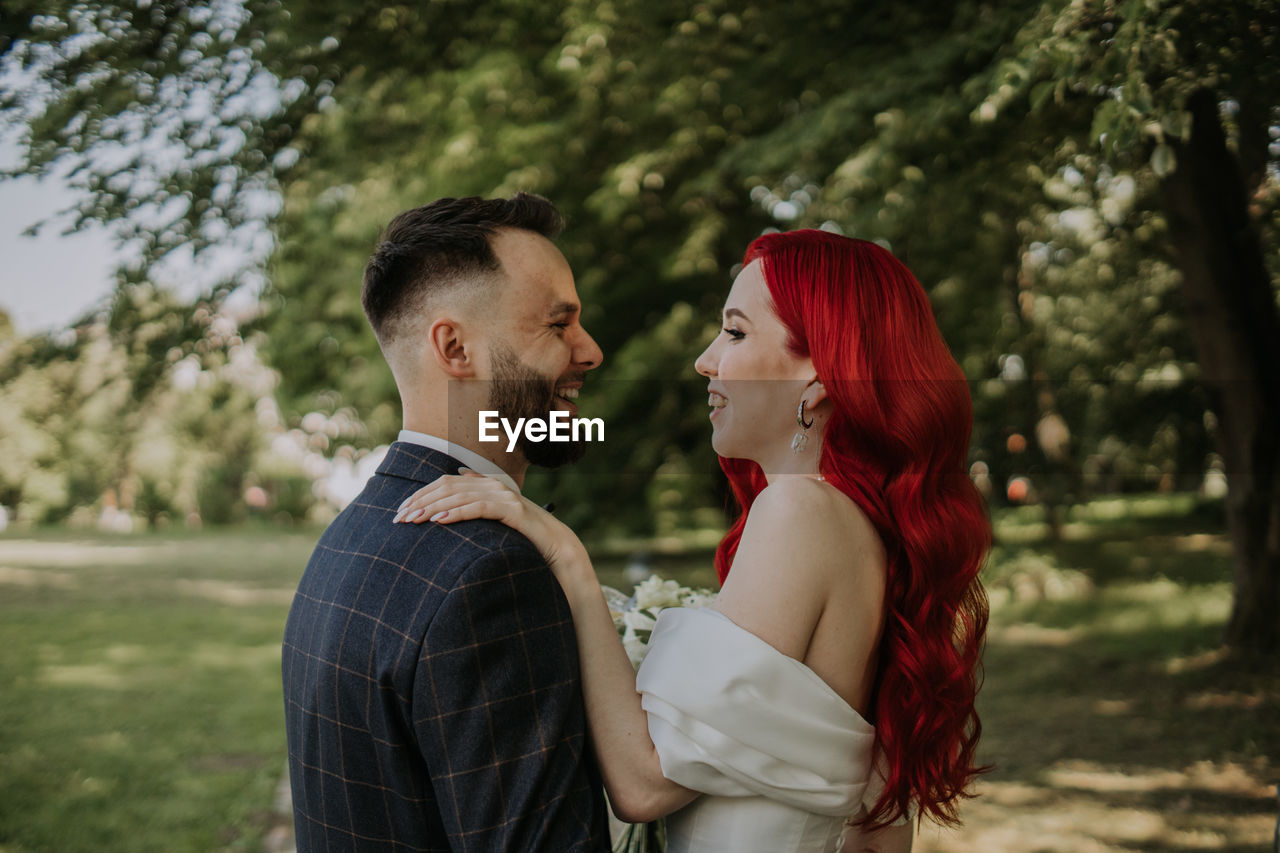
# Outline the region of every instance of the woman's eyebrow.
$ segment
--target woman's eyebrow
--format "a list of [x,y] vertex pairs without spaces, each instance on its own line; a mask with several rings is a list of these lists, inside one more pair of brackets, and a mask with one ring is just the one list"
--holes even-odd
[[723,312],[724,319],[727,320],[732,316],[736,316],[741,317],[744,321],[749,322],[750,321],[746,314],[739,309],[735,308],[726,308]]

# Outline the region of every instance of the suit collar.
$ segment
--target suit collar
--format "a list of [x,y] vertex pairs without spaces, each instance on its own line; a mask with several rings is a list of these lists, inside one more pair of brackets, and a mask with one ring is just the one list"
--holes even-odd
[[520,493],[521,489],[514,479],[494,462],[463,446],[454,444],[446,439],[432,435],[407,429],[401,429],[397,441],[420,445],[442,453],[478,473],[496,479],[516,493]]
[[446,474],[457,474],[461,462],[439,451],[420,445],[407,442],[397,441],[390,446],[383,460],[376,469],[377,474],[397,477],[427,484]]

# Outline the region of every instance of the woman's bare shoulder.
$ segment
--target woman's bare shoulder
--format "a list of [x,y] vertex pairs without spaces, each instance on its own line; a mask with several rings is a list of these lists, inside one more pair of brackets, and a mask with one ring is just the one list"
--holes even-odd
[[740,625],[791,656],[803,660],[821,616],[834,596],[847,596],[855,588],[877,583],[883,572],[883,547],[865,515],[837,489],[812,479],[777,480],[758,495],[752,504],[730,572],[715,606]]
[[802,549],[816,557],[833,556],[835,565],[847,567],[850,558],[866,558],[873,566],[883,561],[883,547],[878,534],[867,516],[855,502],[830,483],[806,477],[779,477],[758,494],[751,508],[744,530],[744,539],[751,532],[785,539],[791,547]]

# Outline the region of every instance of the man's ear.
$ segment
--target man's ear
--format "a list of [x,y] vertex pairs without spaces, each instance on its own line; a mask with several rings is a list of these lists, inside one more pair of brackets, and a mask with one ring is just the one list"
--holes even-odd
[[468,378],[475,375],[476,367],[473,350],[475,345],[467,339],[463,325],[453,317],[443,316],[432,322],[427,333],[427,357],[433,360],[445,373],[454,378]]

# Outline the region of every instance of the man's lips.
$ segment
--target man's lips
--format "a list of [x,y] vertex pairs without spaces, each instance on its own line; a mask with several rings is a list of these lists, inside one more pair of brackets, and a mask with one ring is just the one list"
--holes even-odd
[[580,383],[576,384],[566,385],[556,387],[553,396],[553,405],[561,406],[569,411],[570,415],[576,415],[578,409],[576,403],[580,390]]

